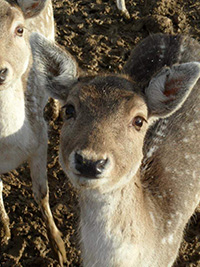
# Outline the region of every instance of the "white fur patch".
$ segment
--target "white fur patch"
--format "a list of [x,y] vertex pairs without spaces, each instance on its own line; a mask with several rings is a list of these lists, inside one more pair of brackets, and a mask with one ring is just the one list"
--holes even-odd
[[0,105],[1,109],[0,116],[0,136],[1,138],[9,136],[15,133],[21,129],[24,123],[25,117],[25,108],[24,95],[23,91],[24,90],[20,91],[20,84],[18,81],[18,84],[19,88],[11,87],[6,90],[0,91]]

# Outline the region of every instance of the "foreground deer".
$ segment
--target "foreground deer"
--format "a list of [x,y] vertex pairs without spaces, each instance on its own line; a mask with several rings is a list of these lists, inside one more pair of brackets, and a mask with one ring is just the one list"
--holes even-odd
[[79,77],[76,62],[72,57],[36,33],[31,39],[31,43],[35,61],[34,69],[38,76],[38,81],[42,87],[46,88],[50,95],[61,100],[65,109],[65,121],[61,132],[60,161],[64,170],[79,193],[81,215],[80,224],[82,252],[84,266],[145,267],[149,266],[154,267],[172,266],[177,256],[185,226],[193,213],[199,201],[200,195],[200,132],[199,128],[200,118],[200,84],[198,80],[200,76],[200,45],[194,40],[187,37],[157,34],[149,37],[139,44],[133,51],[123,70],[123,74],[116,75],[110,74],[93,77]]
[[[14,169],[27,160],[29,160],[34,196],[40,207],[44,218],[52,246],[59,259],[61,266],[65,255],[64,243],[61,238],[52,216],[49,205],[49,199],[46,170],[47,156],[47,128],[43,116],[43,109],[46,103],[47,97],[44,92],[36,84],[36,78],[32,73],[28,80],[28,75],[31,64],[31,53],[28,39],[32,30],[42,32],[48,39],[54,40],[54,22],[53,18],[52,5],[50,0],[42,1],[25,1],[21,0],[15,1],[8,1],[0,0],[0,98],[0,173],[5,173]],[[1,232],[1,244],[7,243],[10,237],[9,220],[4,207],[2,193],[3,187],[2,180],[0,180],[0,223],[2,227]]]

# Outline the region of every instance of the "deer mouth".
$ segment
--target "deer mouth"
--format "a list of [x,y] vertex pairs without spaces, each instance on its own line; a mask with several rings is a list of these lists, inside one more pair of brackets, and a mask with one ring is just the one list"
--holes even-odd
[[84,176],[72,171],[73,170],[68,169],[67,171],[66,169],[66,174],[73,186],[78,189],[92,189],[97,188],[100,184],[104,183],[105,179],[105,177],[100,177]]
[[10,88],[10,83],[8,82],[6,82],[2,84],[0,82],[0,91],[4,91]]
[[74,173],[77,177],[81,179],[92,180],[98,180],[102,178],[101,176],[93,176],[89,174],[87,175],[85,174],[84,176],[78,173]]

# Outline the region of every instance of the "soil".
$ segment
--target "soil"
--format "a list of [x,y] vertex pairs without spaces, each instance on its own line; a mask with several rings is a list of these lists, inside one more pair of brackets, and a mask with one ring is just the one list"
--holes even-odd
[[[126,0],[127,8],[130,14],[130,19],[126,18],[118,11],[114,0],[107,1],[103,0],[54,0],[55,19],[57,24],[57,41],[75,56],[80,67],[84,70],[95,73],[102,72],[117,72],[121,70],[135,44],[150,34],[158,32],[169,33],[180,33],[189,34],[199,41],[200,37],[200,2],[196,0]],[[9,215],[12,238],[7,246],[0,249],[0,266],[47,267],[58,265],[54,258],[49,245],[44,224],[39,210],[33,198],[31,187],[31,183],[28,166],[25,164],[16,170],[2,176],[4,183],[4,200],[6,209]],[[78,202],[76,194],[60,167],[58,161],[59,131],[63,121],[60,117],[56,119],[54,117],[51,100],[47,106],[45,114],[49,127],[49,139],[48,172],[50,192],[50,202],[55,220],[63,235],[67,253],[67,261],[66,266],[81,266],[81,255],[78,243],[77,227],[79,215]],[[180,249],[180,254],[175,267],[191,266],[200,266],[200,208],[195,214],[186,227],[184,240]]]

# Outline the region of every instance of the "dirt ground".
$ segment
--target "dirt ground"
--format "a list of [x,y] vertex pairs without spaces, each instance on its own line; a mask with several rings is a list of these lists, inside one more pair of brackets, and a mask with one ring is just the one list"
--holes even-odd
[[[130,19],[124,18],[117,9],[114,0],[70,0],[58,1],[54,0],[55,18],[57,25],[57,41],[66,48],[75,56],[81,68],[90,72],[118,72],[123,66],[135,44],[148,35],[156,32],[189,34],[200,41],[200,0],[126,0],[127,8],[130,14]],[[3,176],[4,184],[4,202],[9,215],[12,237],[7,247],[0,248],[0,266],[46,267],[57,266],[47,240],[46,231],[40,213],[32,195],[29,170],[26,164],[20,168]],[[54,120],[51,103],[47,106],[45,115],[49,125],[49,143],[48,172],[50,192],[50,202],[56,223],[63,234],[67,255],[67,266],[81,266],[81,254],[78,245],[77,225],[79,212],[76,194],[59,166],[58,159],[59,130],[62,123],[61,118]],[[186,228],[185,235],[180,251],[180,255],[175,267],[191,266],[200,266],[200,208],[193,217]]]

